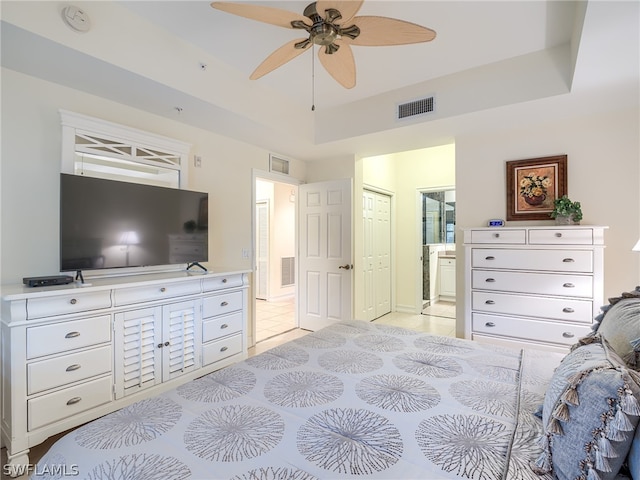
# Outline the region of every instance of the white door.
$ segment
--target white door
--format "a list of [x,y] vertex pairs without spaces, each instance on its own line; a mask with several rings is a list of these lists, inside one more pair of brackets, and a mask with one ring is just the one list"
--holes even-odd
[[258,299],[266,300],[268,295],[269,261],[269,205],[267,201],[261,201],[256,204],[256,297]]
[[363,244],[362,271],[363,304],[362,309],[358,318],[370,321],[376,318],[376,310],[374,290],[375,280],[375,253],[374,242],[376,201],[374,193],[364,189],[362,198],[363,202],[362,233]]
[[375,220],[375,236],[374,243],[375,249],[376,271],[374,276],[375,294],[375,318],[379,318],[391,311],[391,229],[390,223],[391,219],[390,202],[390,196],[381,194],[375,194],[376,205]]
[[299,303],[299,323],[301,328],[314,331],[341,320],[352,319],[352,236],[351,232],[352,192],[351,178],[303,185],[299,186]]

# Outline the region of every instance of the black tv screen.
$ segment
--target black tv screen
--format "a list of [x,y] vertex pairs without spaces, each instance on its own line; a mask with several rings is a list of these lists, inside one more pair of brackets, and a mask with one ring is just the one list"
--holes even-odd
[[60,193],[60,255],[61,271],[70,271],[165,265],[208,261],[208,193],[101,179],[69,174],[61,174]]

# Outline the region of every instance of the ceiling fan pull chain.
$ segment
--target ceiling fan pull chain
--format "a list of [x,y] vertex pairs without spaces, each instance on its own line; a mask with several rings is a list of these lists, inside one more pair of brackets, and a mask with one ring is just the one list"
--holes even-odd
[[312,104],[311,111],[315,111],[315,44],[312,44],[312,56],[311,54],[312,62],[312,83],[311,87],[312,91]]

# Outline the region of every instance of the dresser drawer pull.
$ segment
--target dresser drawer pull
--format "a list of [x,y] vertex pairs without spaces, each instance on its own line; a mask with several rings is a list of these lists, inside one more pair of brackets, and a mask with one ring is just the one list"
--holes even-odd
[[495,281],[495,279],[493,278],[489,278],[485,279],[485,282],[490,283],[496,282]]
[[160,292],[165,293],[167,289],[165,288],[167,287],[161,287],[160,290]]
[[225,329],[228,328],[228,324],[224,323],[226,324],[222,324],[220,327],[221,329]]
[[576,286],[572,283],[565,283],[564,282],[563,287],[568,288],[573,288]]
[[495,303],[495,301],[493,300],[487,300],[486,299],[485,304],[490,305],[494,305]]
[[224,302],[220,302],[222,303],[219,305],[223,307],[228,306],[228,302],[226,301],[222,301]]
[[487,327],[495,327],[495,323],[493,322],[486,322],[485,325]]
[[485,260],[489,260],[490,261],[495,259],[495,257],[493,256],[489,256],[485,257]]
[[229,349],[228,348],[227,346],[226,346],[222,346],[224,347],[220,348],[220,352],[224,352]]
[[223,278],[222,281],[222,283],[227,283],[228,279],[227,281],[227,278]]
[[72,331],[74,332],[70,332],[65,335],[65,338],[69,339],[72,338],[78,337],[80,336],[80,332],[76,331]]
[[170,345],[170,343],[171,342],[167,341],[163,343],[159,343],[157,346],[157,348],[162,348]]
[[574,313],[574,309],[569,307],[564,307],[562,311],[565,313]]
[[78,403],[83,399],[80,397],[74,397],[70,399],[65,403],[70,406]]
[[78,303],[76,302],[78,302],[76,298],[72,298],[70,301],[70,304],[74,305]]
[[565,332],[561,335],[565,338],[573,338],[574,336],[574,334],[570,332]]
[[75,364],[68,366],[66,369],[67,372],[69,372],[77,370],[81,368],[81,365],[79,364]]
[[500,236],[500,234],[499,233],[495,233],[492,235],[496,238],[499,238]]
[[562,237],[562,233],[558,232],[556,232],[555,235],[557,238],[561,238]]
[[575,260],[572,258],[566,258],[562,260],[564,261],[562,262],[567,263],[573,263]]

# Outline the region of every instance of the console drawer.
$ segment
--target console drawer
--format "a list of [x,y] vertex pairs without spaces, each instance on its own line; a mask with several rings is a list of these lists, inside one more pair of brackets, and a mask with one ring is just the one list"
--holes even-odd
[[27,343],[26,352],[27,359],[58,353],[111,341],[111,315],[106,315],[26,328]]
[[33,430],[98,406],[111,401],[111,391],[112,379],[110,375],[59,391],[28,400],[27,402],[28,430]]
[[219,315],[239,310],[242,310],[243,304],[243,291],[234,291],[236,292],[223,293],[206,297],[203,300],[203,318]]
[[143,302],[159,300],[176,297],[196,294],[200,293],[200,281],[186,281],[182,282],[167,283],[140,287],[117,289],[114,292],[114,302],[116,306],[135,304]]
[[209,343],[203,346],[203,366],[211,364],[238,353],[242,351],[242,334],[238,334],[230,336]]
[[203,321],[203,331],[202,338],[203,344],[221,337],[235,333],[242,330],[243,322],[243,314],[242,310],[228,315],[219,316]]
[[472,327],[474,333],[481,333],[558,344],[570,346],[591,332],[591,327],[588,325],[552,323],[529,319],[518,318],[474,313],[472,316]]
[[495,249],[473,248],[472,253],[472,268],[486,268],[516,270],[550,271],[588,273],[593,273],[593,252],[589,250],[546,250],[524,249]]
[[518,229],[508,230],[494,229],[496,230],[471,230],[471,243],[490,244],[526,244],[526,230],[522,229],[523,230]]
[[592,324],[593,308],[592,301],[579,299],[556,298],[483,292],[474,291],[472,295],[472,310],[477,311],[553,319]]
[[242,272],[237,274],[231,274],[223,276],[205,276],[203,280],[203,289],[205,292],[236,287],[242,286],[244,282]]
[[566,296],[590,298],[593,296],[593,276],[579,275],[501,271],[493,270],[472,270],[472,288],[477,289],[496,291],[551,295],[556,296]]
[[83,312],[111,307],[111,300],[110,291],[87,292],[76,292],[64,295],[59,295],[48,297],[28,298],[26,302],[27,318],[31,319]]
[[556,229],[538,229],[529,231],[529,244],[540,244],[559,245],[563,244],[584,245],[592,245],[594,242],[593,229],[579,229],[575,228],[565,229],[558,228]]
[[112,358],[110,346],[104,346],[85,351],[40,361],[33,362],[27,365],[27,394],[29,395],[64,385],[83,380],[102,374],[111,372]]

